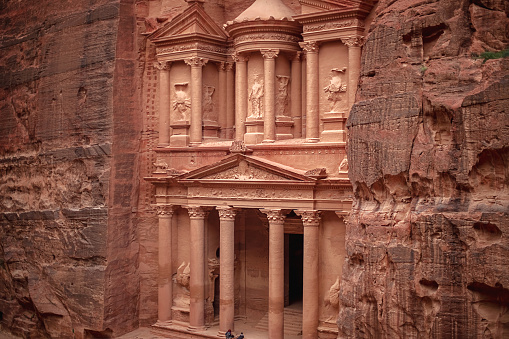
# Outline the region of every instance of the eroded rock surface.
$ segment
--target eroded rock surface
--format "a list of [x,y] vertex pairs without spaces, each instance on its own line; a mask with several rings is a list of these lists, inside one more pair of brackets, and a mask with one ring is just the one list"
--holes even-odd
[[507,29],[509,8],[506,1],[382,1],[378,4],[375,17],[363,49],[361,79],[356,103],[349,118],[349,169],[356,199],[349,223],[346,242],[348,258],[343,271],[339,320],[340,338],[504,338],[509,336],[509,116],[509,58],[488,60],[472,58],[472,54],[508,48]]

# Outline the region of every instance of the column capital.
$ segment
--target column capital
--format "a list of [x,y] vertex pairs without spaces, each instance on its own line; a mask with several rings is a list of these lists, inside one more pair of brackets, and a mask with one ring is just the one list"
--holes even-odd
[[260,49],[260,51],[264,59],[273,59],[277,57],[279,53],[279,49]]
[[196,206],[185,206],[185,207],[188,211],[189,217],[192,219],[203,219],[207,216],[209,212],[209,208],[208,207]]
[[196,57],[192,57],[184,60],[184,62],[192,67],[201,67],[205,65],[208,61],[208,59],[204,58]]
[[157,61],[153,63],[154,68],[158,69],[159,70],[163,70],[167,71],[170,70],[172,62],[170,61]]
[[153,208],[156,212],[159,217],[163,217],[167,216],[168,217],[172,217],[174,213],[175,209],[175,206],[173,205],[152,205]]
[[292,61],[295,62],[300,62],[302,57],[303,52],[299,51],[297,51],[291,58]]
[[343,221],[345,222],[347,221],[349,216],[349,212],[343,211],[335,211],[336,215]]
[[235,52],[231,54],[232,59],[236,62],[247,62],[249,58],[249,56],[242,54],[239,53],[239,52]]
[[321,212],[316,210],[298,210],[294,212],[301,217],[303,224],[304,227],[318,227],[320,223],[321,217]]
[[319,48],[319,43],[316,41],[307,41],[303,42],[299,42],[300,47],[307,53],[317,53]]
[[349,47],[360,47],[363,45],[364,41],[364,37],[360,36],[353,36],[351,37],[341,38],[341,41],[346,45]]
[[217,206],[216,209],[218,211],[220,220],[234,220],[236,215],[238,211],[239,210],[230,206]]
[[233,67],[234,64],[230,62],[220,62],[218,65],[219,72],[220,71],[230,71],[234,68]]
[[286,216],[287,215],[283,214],[281,209],[260,209],[260,211],[266,215],[269,222],[269,226],[271,224],[280,224],[284,223]]

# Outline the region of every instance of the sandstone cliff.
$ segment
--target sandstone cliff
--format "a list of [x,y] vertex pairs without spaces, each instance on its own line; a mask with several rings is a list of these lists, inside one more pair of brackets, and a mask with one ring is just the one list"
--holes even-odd
[[136,163],[140,129],[137,114],[136,78],[136,53],[133,42],[135,21],[133,1],[108,0],[84,2],[43,0],[39,1],[3,1],[0,5],[0,302],[0,327],[26,337],[42,337],[67,338],[102,335],[126,331],[137,326],[138,291],[137,276],[137,250],[131,206],[135,206],[137,187]]
[[349,119],[349,141],[348,152],[351,180],[354,186],[355,202],[349,222],[346,244],[348,255],[343,272],[339,321],[340,338],[509,338],[509,58],[477,59],[471,54],[508,49],[509,5],[504,0],[381,1],[377,6],[374,20],[363,48],[361,79],[356,102]]

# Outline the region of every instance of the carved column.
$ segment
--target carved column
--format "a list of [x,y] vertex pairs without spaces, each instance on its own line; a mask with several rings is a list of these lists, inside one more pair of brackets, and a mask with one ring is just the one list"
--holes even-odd
[[235,87],[233,67],[233,63],[226,63],[226,114],[226,139],[234,139],[233,132],[233,127],[235,123]]
[[227,83],[226,66],[226,62],[221,62],[218,68],[219,72],[218,85],[218,97],[219,101],[218,110],[218,121],[220,128],[220,138],[226,138],[227,118],[227,112],[226,108],[227,104]]
[[318,52],[318,43],[314,41],[309,42],[301,42],[300,45],[306,53],[306,77],[307,81],[306,92],[307,103],[306,112],[306,142],[319,142],[319,75]]
[[191,244],[190,273],[190,331],[203,330],[205,326],[204,310],[205,306],[205,288],[206,284],[205,277],[205,219],[208,213],[203,207],[197,206],[187,206],[190,219],[190,240]]
[[271,210],[263,209],[262,212],[266,214],[269,224],[269,304],[268,327],[268,337],[272,339],[284,339],[284,224],[285,216],[279,209]]
[[264,91],[265,89],[264,98],[264,143],[270,143],[274,142],[276,138],[275,127],[275,59],[279,53],[279,49],[260,49],[261,52],[264,59]]
[[301,90],[301,59],[301,52],[297,52],[292,60],[291,73],[291,113],[294,124],[294,138],[298,138],[302,137],[302,103],[301,99],[302,95]]
[[312,210],[310,211],[297,211],[296,213],[301,216],[304,228],[304,245],[303,282],[303,339],[313,339],[317,338],[317,331],[319,319],[319,272],[318,268],[319,260],[319,234],[320,212]]
[[343,43],[348,46],[348,64],[349,62],[348,71],[348,105],[349,111],[355,102],[356,92],[360,74],[361,60],[361,47],[363,38],[359,36],[353,37],[342,39]]
[[220,296],[219,331],[222,336],[229,329],[234,330],[234,292],[235,288],[234,261],[234,229],[236,210],[231,207],[217,207],[220,219]]
[[203,97],[202,89],[203,85],[202,78],[202,68],[208,61],[208,59],[194,57],[185,60],[185,63],[191,66],[191,115],[190,138],[190,145],[196,145],[201,144],[202,140],[202,95]]
[[154,67],[159,70],[159,146],[165,147],[169,145],[170,141],[170,74],[171,62],[164,61],[154,63]]
[[248,57],[241,55],[237,53],[232,56],[236,63],[235,99],[235,140],[243,141],[245,130],[245,121],[247,114],[247,64]]
[[159,238],[158,241],[159,246],[158,249],[158,321],[163,322],[171,320],[171,309],[173,300],[172,279],[172,219],[174,212],[174,207],[171,205],[157,205],[155,206],[158,217]]

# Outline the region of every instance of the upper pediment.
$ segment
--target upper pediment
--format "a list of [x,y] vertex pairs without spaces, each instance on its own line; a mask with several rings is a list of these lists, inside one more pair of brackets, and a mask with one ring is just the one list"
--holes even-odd
[[206,13],[201,4],[197,3],[192,3],[187,9],[161,28],[152,33],[148,38],[155,42],[159,42],[184,36],[194,35],[203,36],[207,36],[224,40],[227,40],[227,35],[223,28],[217,25],[211,17]]
[[274,181],[309,182],[314,182],[315,179],[304,174],[304,171],[297,170],[283,165],[272,162],[256,157],[236,154],[214,164],[203,167],[189,172],[179,177],[180,180],[187,181],[193,181],[197,180],[206,182],[220,180],[251,181]]

